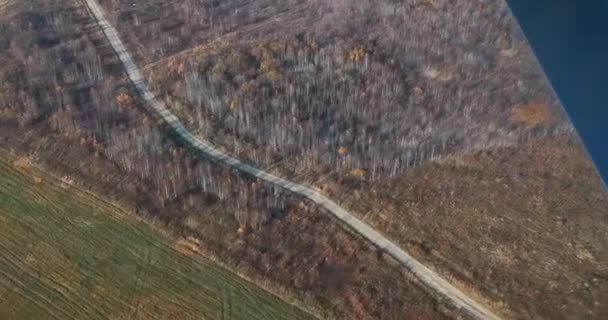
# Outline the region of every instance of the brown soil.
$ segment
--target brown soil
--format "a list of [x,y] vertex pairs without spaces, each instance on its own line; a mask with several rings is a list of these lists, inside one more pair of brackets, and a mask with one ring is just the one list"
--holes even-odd
[[431,265],[447,277],[455,278],[465,286],[509,307],[517,318],[538,319],[606,318],[608,314],[608,236],[608,195],[588,158],[575,139],[567,137],[529,142],[525,145],[501,148],[456,156],[424,166],[402,176],[382,182],[368,184],[344,197],[344,205],[354,209],[368,222],[386,233],[421,260]]

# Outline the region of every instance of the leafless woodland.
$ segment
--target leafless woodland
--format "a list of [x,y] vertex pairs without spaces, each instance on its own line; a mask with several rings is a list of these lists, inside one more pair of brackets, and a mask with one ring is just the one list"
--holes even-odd
[[[88,19],[80,7],[65,11],[50,7],[45,15],[30,14],[25,16],[5,34],[21,36],[8,39],[8,54],[22,63],[6,66],[3,82],[2,111],[6,118],[18,122],[23,128],[39,122],[46,122],[52,129],[74,137],[79,137],[80,146],[89,148],[97,154],[115,163],[124,171],[133,173],[157,187],[157,199],[160,205],[165,205],[186,194],[196,192],[206,194],[209,201],[222,201],[235,198],[235,217],[243,226],[251,225],[256,228],[268,220],[266,213],[285,210],[286,205],[279,195],[279,191],[265,186],[228,169],[194,157],[171,140],[167,132],[138,108],[139,100],[130,93],[115,56],[106,46],[99,31],[91,31],[92,37],[82,33],[80,19]],[[117,71],[109,77],[104,71],[104,65]],[[98,55],[98,49],[106,50],[105,55]],[[255,211],[257,215],[247,215],[248,211]]]
[[[286,162],[309,171],[361,172],[372,180],[398,175],[430,159],[505,144],[514,144],[571,131],[511,17],[501,1],[278,0],[189,0],[181,1],[135,0],[131,1],[101,0],[144,71],[152,88],[196,133],[244,159],[268,168]],[[197,234],[223,258],[283,286],[310,294],[315,302],[342,316],[372,318],[401,316],[405,308],[421,318],[434,318],[436,310],[398,273],[376,260],[375,252],[316,212],[315,208],[260,182],[194,156],[182,146],[152,117],[145,114],[124,75],[120,64],[85,10],[72,0],[27,0],[3,6],[21,13],[13,16],[0,11],[0,145],[35,139],[51,144],[65,138],[71,152],[81,153],[87,164],[104,163],[108,175],[123,175],[150,193],[141,210],[145,216],[162,216],[171,225]],[[74,170],[90,170],[72,158]],[[34,154],[45,152],[43,147],[27,151]]]
[[0,14],[0,147],[27,154],[68,175],[86,178],[79,182],[102,194],[116,194],[143,216],[160,222],[176,236],[194,236],[201,239],[204,251],[253,278],[320,310],[323,314],[351,318],[378,318],[382,314],[397,317],[406,309],[412,314],[442,316],[433,300],[409,281],[406,275],[380,260],[381,256],[364,242],[344,230],[312,205],[265,184],[196,156],[173,139],[170,132],[144,111],[129,85],[117,59],[83,7],[75,0],[11,2],[11,14]]
[[[571,131],[506,6],[500,1],[319,1],[184,1],[168,5],[139,3],[128,11],[116,2],[106,4],[123,29],[146,30],[146,34],[136,32],[130,41],[134,50],[146,48],[140,55],[141,64],[152,63],[149,79],[156,89],[191,127],[204,137],[265,167],[298,158],[298,165],[312,171],[322,166],[338,170],[365,169],[371,178],[393,176],[428,160],[457,152],[515,143]],[[529,123],[513,121],[513,109],[528,104],[545,105],[550,119]],[[186,54],[173,56],[200,39],[220,42],[214,49],[201,48]]]

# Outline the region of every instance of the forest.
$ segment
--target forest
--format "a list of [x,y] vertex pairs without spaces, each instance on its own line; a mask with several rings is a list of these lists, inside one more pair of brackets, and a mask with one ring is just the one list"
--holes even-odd
[[[453,283],[508,318],[555,318],[601,317],[606,293],[605,216],[608,200],[590,162],[504,2],[498,1],[402,0],[178,0],[100,0],[102,6],[134,56],[153,92],[198,136],[242,160],[296,182],[313,185]],[[116,57],[87,11],[75,0],[0,1],[6,10],[0,10],[0,147],[25,156],[97,193],[115,199],[204,255],[211,256],[281,296],[298,301],[325,317],[352,319],[389,318],[432,319],[455,316],[454,310],[434,299],[391,259],[305,200],[195,155],[178,142],[167,127],[145,110]]]
[[0,29],[2,42],[0,80],[2,87],[0,105],[0,147],[41,164],[64,179],[121,203],[152,223],[158,224],[173,237],[187,239],[188,246],[216,260],[286,299],[294,300],[324,317],[365,318],[387,315],[396,318],[405,311],[423,317],[441,318],[452,312],[448,307],[435,301],[404,272],[369,244],[347,231],[313,205],[264,183],[196,156],[173,139],[168,129],[145,111],[103,35],[80,2],[35,0],[36,7],[17,3],[11,7],[13,14],[0,17]]
[[[184,1],[164,11],[159,6],[142,3],[129,10],[114,1],[106,5],[120,27],[138,30],[127,41],[148,72],[148,81],[156,92],[199,135],[262,167],[276,170],[291,178],[328,171],[345,175],[354,172],[371,180],[395,176],[423,163],[452,154],[518,143],[548,136],[559,136],[572,131],[534,60],[527,58],[531,53],[503,3],[472,1],[453,4],[442,1],[407,1],[398,4],[390,1],[316,1],[297,3],[262,1],[198,2]],[[163,27],[175,17],[188,17],[172,28]],[[197,39],[205,36],[206,44],[199,46],[189,45]],[[165,43],[174,37],[173,46]],[[285,22],[276,29],[277,20]],[[288,20],[295,14],[299,19]]]

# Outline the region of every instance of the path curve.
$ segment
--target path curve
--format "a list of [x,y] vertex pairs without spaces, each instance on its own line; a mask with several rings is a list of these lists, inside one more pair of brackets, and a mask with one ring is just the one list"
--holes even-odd
[[256,168],[228,155],[215,147],[195,137],[171,111],[167,108],[165,104],[156,99],[145,83],[139,69],[120,38],[116,30],[105,17],[102,10],[96,0],[82,0],[94,17],[120,59],[131,81],[142,98],[147,102],[149,110],[157,115],[177,133],[184,142],[210,159],[224,164],[307,198],[330,213],[349,227],[398,261],[420,281],[426,288],[430,290],[442,300],[464,313],[475,319],[501,319],[482,305],[478,303],[456,288],[371,227],[348,212],[333,201],[313,189],[290,181]]

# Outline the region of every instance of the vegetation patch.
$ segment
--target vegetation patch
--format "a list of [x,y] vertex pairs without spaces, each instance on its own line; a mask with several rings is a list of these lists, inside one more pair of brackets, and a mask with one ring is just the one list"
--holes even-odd
[[544,103],[540,102],[530,102],[532,103],[523,104],[515,106],[512,110],[511,115],[511,120],[518,123],[522,123],[529,126],[534,126],[539,125],[545,123],[550,120],[550,115],[548,107]]

